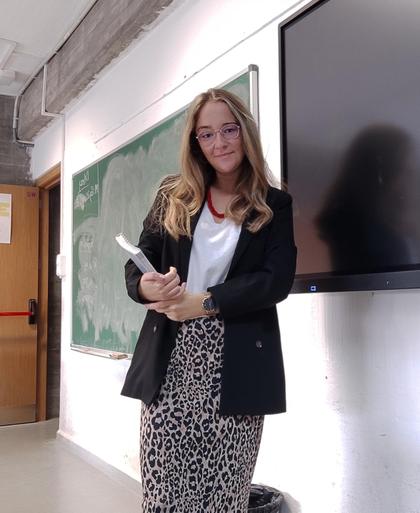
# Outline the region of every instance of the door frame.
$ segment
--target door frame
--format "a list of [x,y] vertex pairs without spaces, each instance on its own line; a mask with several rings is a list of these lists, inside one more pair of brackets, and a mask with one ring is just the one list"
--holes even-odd
[[[40,212],[39,225],[39,269],[38,292],[38,309],[37,313],[38,327],[37,354],[37,421],[41,421],[46,420],[47,386],[47,361],[48,339],[48,292],[49,246],[49,191],[61,183],[61,163],[58,163],[35,181],[35,186],[39,187]],[[62,216],[61,210],[59,215]]]

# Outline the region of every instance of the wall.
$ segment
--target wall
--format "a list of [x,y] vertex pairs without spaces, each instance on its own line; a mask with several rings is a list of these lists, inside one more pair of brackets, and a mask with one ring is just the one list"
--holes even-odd
[[6,184],[23,185],[31,185],[30,166],[30,150],[13,142],[13,132],[12,128],[13,122],[14,97],[10,96],[0,95],[0,183]]
[[[420,407],[419,403],[420,329],[417,319],[420,308],[420,291],[357,293],[291,296],[279,307],[288,385],[288,413],[267,418],[254,481],[272,485],[286,492],[287,505],[282,511],[310,513],[412,513],[420,511]],[[71,177],[76,171],[112,150],[187,103],[197,92],[224,81],[253,62],[260,67],[260,109],[261,131],[266,158],[276,175],[280,172],[279,141],[277,24],[307,1],[294,4],[291,0],[265,0],[257,4],[252,0],[187,0],[116,64],[58,121],[37,138],[33,156],[33,173],[36,178],[61,159],[63,131],[65,125],[63,228],[63,252],[67,255],[68,271],[63,283],[62,357],[60,430],[61,434],[133,477],[137,477],[139,402],[118,395],[129,362],[107,360],[70,351],[71,280],[70,271],[71,241]]]

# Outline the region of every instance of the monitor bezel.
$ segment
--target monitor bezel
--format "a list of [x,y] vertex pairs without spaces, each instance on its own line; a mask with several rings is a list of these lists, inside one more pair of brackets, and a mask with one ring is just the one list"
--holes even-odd
[[[404,269],[398,270],[360,273],[341,273],[323,272],[307,274],[296,274],[291,293],[317,293],[328,292],[361,291],[416,289],[420,288],[420,262],[419,269],[408,270]],[[279,95],[280,117],[280,146],[281,180],[287,190],[288,178],[287,155],[287,128],[285,112],[285,54],[284,33],[288,26],[309,15],[331,0],[313,0],[281,22],[278,27],[279,61]]]

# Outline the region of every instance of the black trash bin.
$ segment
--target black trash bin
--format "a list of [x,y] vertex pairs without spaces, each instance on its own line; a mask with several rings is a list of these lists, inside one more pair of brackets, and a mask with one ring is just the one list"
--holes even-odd
[[280,513],[283,500],[283,496],[281,492],[273,488],[262,485],[251,484],[251,485],[248,509],[248,513]]

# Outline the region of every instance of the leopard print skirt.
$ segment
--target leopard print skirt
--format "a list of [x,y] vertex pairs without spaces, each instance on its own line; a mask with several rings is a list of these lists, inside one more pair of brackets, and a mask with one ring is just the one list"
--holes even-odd
[[142,513],[247,513],[250,485],[257,457],[263,426],[264,416],[222,416],[218,414],[220,395],[224,324],[220,317],[203,317],[184,322],[180,326],[166,375],[156,402],[148,406],[142,405],[140,437],[140,460],[143,492]]

